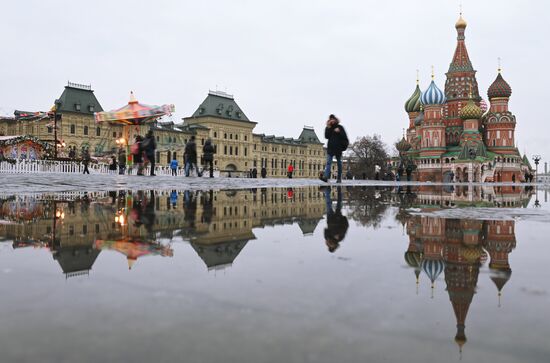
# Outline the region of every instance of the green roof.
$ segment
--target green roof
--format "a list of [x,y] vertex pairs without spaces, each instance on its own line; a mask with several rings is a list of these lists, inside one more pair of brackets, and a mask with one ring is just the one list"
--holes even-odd
[[321,144],[321,143],[315,131],[312,127],[304,127],[299,137],[298,136],[298,140],[304,143],[308,143]]
[[62,94],[59,98],[60,104],[57,110],[59,112],[71,112],[83,114],[92,115],[96,112],[102,112],[103,109],[94,94],[94,92],[89,85],[82,85],[70,82],[69,81]]
[[195,118],[200,117],[213,117],[226,119],[245,122],[251,122],[235,101],[232,95],[219,91],[209,91],[208,95],[191,117]]

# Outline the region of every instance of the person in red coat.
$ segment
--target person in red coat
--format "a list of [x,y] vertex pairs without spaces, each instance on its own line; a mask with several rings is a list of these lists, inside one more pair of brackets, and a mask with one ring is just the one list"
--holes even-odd
[[293,173],[294,169],[293,165],[291,164],[289,164],[287,168],[287,174],[288,178],[292,178]]

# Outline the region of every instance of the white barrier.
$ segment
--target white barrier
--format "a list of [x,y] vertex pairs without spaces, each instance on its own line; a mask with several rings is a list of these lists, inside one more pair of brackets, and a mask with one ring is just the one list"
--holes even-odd
[[[35,160],[31,161],[23,160],[12,163],[6,161],[0,162],[0,174],[44,173],[83,173],[84,167],[82,163],[77,161],[64,161],[42,160]],[[104,163],[89,163],[89,170],[91,174],[119,174],[118,170],[114,171],[109,169],[109,165]],[[162,176],[172,176],[172,171],[169,166],[155,166],[155,174]],[[124,174],[133,175],[137,175],[137,165],[126,169]],[[183,168],[178,168],[177,175],[182,177],[185,173]],[[150,167],[145,167],[143,171],[144,175],[150,175]],[[214,171],[214,177],[220,177],[219,171]],[[206,170],[202,177],[208,176]],[[191,174],[196,176],[196,171],[192,171]]]

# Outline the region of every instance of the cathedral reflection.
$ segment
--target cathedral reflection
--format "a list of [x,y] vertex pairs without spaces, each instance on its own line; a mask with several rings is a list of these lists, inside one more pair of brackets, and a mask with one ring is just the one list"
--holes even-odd
[[397,194],[402,202],[397,218],[405,226],[409,242],[404,258],[416,275],[417,292],[420,279],[424,276],[430,281],[432,298],[436,282],[440,276],[444,277],[445,287],[453,309],[456,321],[456,333],[455,340],[461,350],[467,339],[465,332],[467,315],[477,287],[480,270],[488,261],[489,276],[496,288],[499,307],[501,294],[505,285],[511,277],[512,271],[509,262],[509,255],[516,247],[515,220],[481,220],[444,218],[426,215],[409,215],[406,211],[409,207],[426,212],[435,209],[462,206],[523,207],[528,206],[532,192],[528,189],[514,189],[506,187],[496,188],[467,187],[451,190],[420,188],[416,193],[404,192]]

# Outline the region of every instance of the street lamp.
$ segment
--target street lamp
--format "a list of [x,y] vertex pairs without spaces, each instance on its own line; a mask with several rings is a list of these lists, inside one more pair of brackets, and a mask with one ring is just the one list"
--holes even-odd
[[541,159],[541,156],[539,155],[533,155],[533,160],[535,164],[535,182],[537,182],[538,174],[538,166]]
[[55,144],[54,151],[54,158],[57,159],[58,155],[58,148],[57,129],[57,123],[59,119],[60,121],[62,115],[57,113],[62,103],[60,99],[56,99],[54,102],[54,146]]

